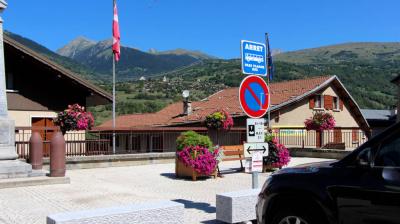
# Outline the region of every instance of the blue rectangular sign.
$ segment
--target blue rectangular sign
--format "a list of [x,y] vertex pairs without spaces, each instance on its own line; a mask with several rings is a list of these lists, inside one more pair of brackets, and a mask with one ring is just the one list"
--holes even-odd
[[265,76],[267,75],[266,45],[262,43],[252,42],[253,41],[242,40],[241,43],[241,48],[242,68],[242,72],[245,74],[251,74]]

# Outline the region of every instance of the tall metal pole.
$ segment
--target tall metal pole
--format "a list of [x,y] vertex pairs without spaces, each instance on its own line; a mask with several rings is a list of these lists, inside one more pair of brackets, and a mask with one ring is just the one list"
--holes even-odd
[[[267,85],[269,89],[270,85],[270,72],[269,57],[271,57],[270,52],[269,54],[270,50],[269,47],[269,42],[268,33],[265,33],[265,39],[267,48],[268,46],[267,53]],[[271,128],[270,120],[271,116],[270,112],[271,108],[271,105],[268,110],[268,127]],[[270,95],[269,98],[270,100]]]
[[113,84],[112,82],[113,89],[113,93],[112,112],[112,124],[113,128],[112,139],[112,144],[113,154],[117,153],[116,152],[116,144],[115,139],[116,141],[115,134],[115,113],[116,109],[115,90],[115,56],[113,52],[113,59],[112,57],[113,65]]
[[[113,51],[112,54],[112,59],[113,65],[112,69],[113,75],[113,79],[112,83],[113,89],[113,93],[112,112],[112,124],[113,128],[112,137],[112,146],[113,154],[117,153],[116,152],[116,145],[115,128],[116,124],[115,123],[116,102],[115,82],[115,55]],[[116,4],[116,0],[113,0],[113,18],[114,16],[114,8]],[[114,27],[113,28],[114,30]]]

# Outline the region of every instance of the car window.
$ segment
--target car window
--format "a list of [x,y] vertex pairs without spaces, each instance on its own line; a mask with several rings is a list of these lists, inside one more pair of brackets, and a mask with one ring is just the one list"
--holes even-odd
[[375,166],[396,167],[400,167],[400,137],[397,136],[395,137],[383,142],[377,155],[375,161]]
[[367,147],[363,149],[362,150],[358,155],[357,158],[358,164],[362,165],[366,165],[370,164],[371,152],[371,148],[369,147]]

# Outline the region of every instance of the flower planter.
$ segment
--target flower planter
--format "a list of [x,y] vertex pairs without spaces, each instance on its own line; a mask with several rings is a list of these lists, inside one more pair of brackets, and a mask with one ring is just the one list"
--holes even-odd
[[212,176],[215,178],[217,177],[217,173],[216,169],[211,175],[206,175],[197,173],[192,167],[188,166],[187,166],[176,157],[175,167],[175,171],[176,177],[182,178],[186,177],[191,177],[193,181],[196,181],[198,177],[205,177]]

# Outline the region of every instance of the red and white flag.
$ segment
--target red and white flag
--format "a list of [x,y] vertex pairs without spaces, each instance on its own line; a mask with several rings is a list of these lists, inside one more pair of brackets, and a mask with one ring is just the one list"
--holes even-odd
[[113,25],[112,30],[113,28],[113,43],[112,48],[115,58],[115,59],[117,62],[120,58],[120,35],[118,19],[118,15],[116,1],[114,1],[113,20]]

